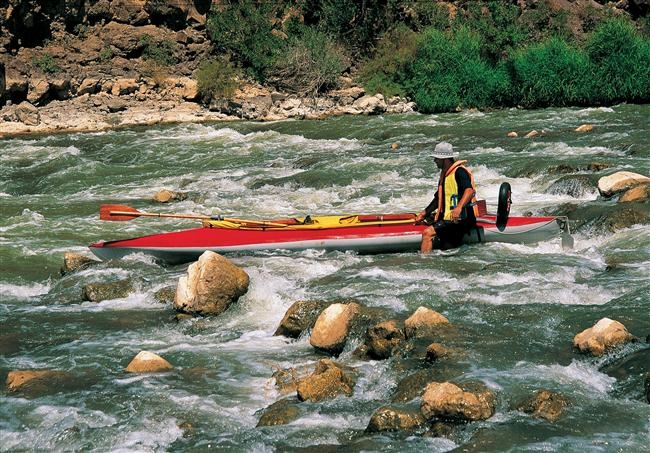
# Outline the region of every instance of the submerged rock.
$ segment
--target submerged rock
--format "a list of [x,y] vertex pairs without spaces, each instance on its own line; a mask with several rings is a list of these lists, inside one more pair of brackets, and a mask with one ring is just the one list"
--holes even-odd
[[387,406],[383,406],[374,412],[365,431],[372,433],[375,432],[406,430],[413,430],[425,424],[426,420],[420,411],[416,410],[400,409]]
[[262,414],[256,427],[285,425],[300,417],[300,402],[295,398],[286,398],[275,402],[263,410]]
[[608,318],[603,318],[596,323],[593,327],[586,329],[574,337],[573,342],[573,346],[582,352],[589,353],[596,356],[602,355],[607,350],[621,344],[635,340],[634,336],[630,334],[622,323]]
[[191,264],[188,268],[187,275],[180,277],[177,287],[174,302],[174,308],[179,312],[205,315],[217,315],[223,312],[232,304],[248,291],[249,277],[246,272],[221,255],[211,251],[206,251],[199,258],[197,262]]
[[100,302],[104,300],[109,300],[123,298],[127,297],[133,289],[133,283],[131,279],[125,279],[120,281],[105,283],[94,283],[85,285],[82,290],[82,299],[91,302]]
[[519,405],[517,409],[530,414],[536,417],[552,422],[557,421],[561,416],[565,407],[569,405],[569,400],[563,395],[559,393],[546,390],[539,390],[532,398]]
[[6,381],[7,390],[11,392],[20,392],[28,396],[34,397],[46,394],[56,393],[69,382],[74,382],[74,376],[70,373],[65,371],[48,369],[42,370],[15,370],[8,373]]

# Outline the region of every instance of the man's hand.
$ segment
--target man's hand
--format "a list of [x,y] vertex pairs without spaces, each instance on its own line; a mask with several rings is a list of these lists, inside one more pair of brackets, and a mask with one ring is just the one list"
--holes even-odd
[[452,222],[458,222],[461,218],[462,213],[463,209],[461,205],[459,205],[452,210],[450,214]]
[[423,222],[426,215],[426,211],[424,210],[422,211],[416,215],[415,222],[417,224],[421,223]]

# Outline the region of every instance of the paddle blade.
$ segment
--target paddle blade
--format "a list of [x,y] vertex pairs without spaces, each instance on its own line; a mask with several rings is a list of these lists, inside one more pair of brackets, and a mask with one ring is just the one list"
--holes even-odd
[[129,206],[123,205],[101,205],[100,208],[100,220],[115,221],[128,221],[132,220],[136,217],[140,216],[141,214],[138,210]]

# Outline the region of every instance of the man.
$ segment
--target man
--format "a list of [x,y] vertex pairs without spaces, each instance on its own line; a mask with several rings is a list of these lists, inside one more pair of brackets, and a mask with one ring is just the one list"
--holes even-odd
[[472,173],[463,165],[466,161],[456,161],[457,156],[451,144],[446,142],[441,142],[436,145],[433,155],[435,164],[441,171],[437,192],[429,205],[417,215],[416,222],[425,222],[432,225],[425,229],[422,234],[421,253],[428,253],[432,250],[434,238],[440,248],[447,249],[460,246],[464,235],[476,227],[476,194],[474,181]]

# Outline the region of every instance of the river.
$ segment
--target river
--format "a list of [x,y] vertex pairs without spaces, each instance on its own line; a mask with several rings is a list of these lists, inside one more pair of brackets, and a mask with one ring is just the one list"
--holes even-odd
[[[650,451],[650,405],[645,401],[643,374],[650,371],[650,225],[632,225],[612,233],[596,221],[616,203],[599,197],[596,179],[620,169],[650,175],[650,106],[621,105],[609,108],[518,110],[431,115],[418,114],[333,118],[319,121],[241,122],[144,127],[106,132],[11,138],[0,140],[0,379],[12,370],[59,369],[76,377],[55,388],[33,394],[0,392],[0,451],[230,451],[234,452],[421,451],[595,452]],[[312,214],[417,212],[430,201],[438,175],[430,155],[436,141],[451,141],[474,172],[479,194],[494,211],[500,183],[507,180],[513,188],[512,214],[557,214],[588,211],[590,218],[576,220],[574,250],[563,250],[559,240],[530,245],[482,244],[445,252],[374,255],[320,251],[245,253],[228,256],[250,275],[250,290],[220,317],[175,321],[172,304],[159,302],[153,294],[176,284],[188,265],[162,266],[144,256],[134,255],[60,276],[65,251],[87,254],[90,243],[197,226],[194,220],[142,218],[120,223],[99,220],[99,206],[105,203],[127,204],[146,211],[221,215],[258,219]],[[411,371],[395,365],[395,360],[367,361],[352,354],[360,340],[351,342],[337,359],[359,373],[353,396],[303,404],[300,416],[286,425],[256,428],[261,412],[281,397],[270,375],[277,369],[314,364],[319,358],[306,337],[295,340],[273,335],[286,310],[297,300],[351,300],[406,316],[422,305],[444,314],[459,331],[445,345],[463,351],[445,364],[445,379],[483,382],[498,395],[496,413],[490,419],[458,427],[450,437],[438,437],[420,432],[365,433],[370,417],[379,407],[389,404],[399,382]],[[572,351],[572,337],[605,316],[620,321],[640,340],[597,358]],[[517,404],[541,388],[563,393],[571,402],[557,422],[547,422],[517,410]],[[93,303],[80,299],[84,284],[128,278],[135,282],[129,297]],[[126,364],[141,350],[155,351],[176,366],[172,372],[136,376],[124,372]],[[163,205],[149,201],[163,187],[187,193],[187,200]],[[568,175],[590,177],[593,184],[561,183]],[[581,124],[594,124],[590,133],[573,132]],[[523,138],[531,129],[542,133],[538,138]],[[519,138],[505,136],[517,130]]]

